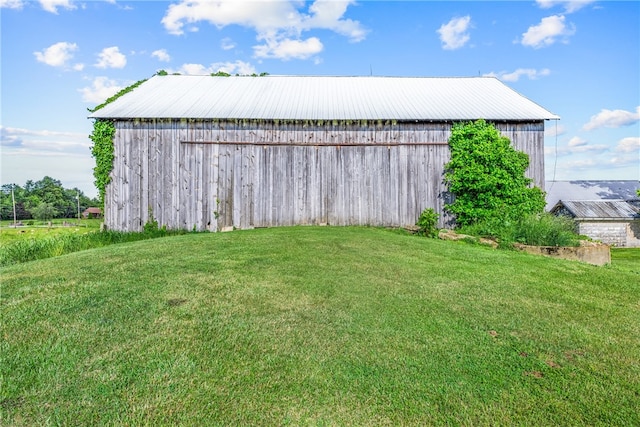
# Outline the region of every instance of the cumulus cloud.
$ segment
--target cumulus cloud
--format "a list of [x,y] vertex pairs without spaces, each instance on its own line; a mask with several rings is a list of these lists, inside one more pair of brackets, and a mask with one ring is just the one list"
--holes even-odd
[[442,25],[437,31],[440,36],[440,41],[441,39],[443,49],[448,50],[453,50],[461,48],[469,41],[470,37],[468,33],[471,23],[471,18],[468,14],[467,16],[452,19],[447,23]]
[[123,86],[117,84],[117,82],[106,77],[101,76],[94,79],[91,86],[85,87],[79,90],[82,95],[82,100],[88,103],[92,103],[97,105],[102,103],[107,99],[115,94],[123,88]]
[[496,77],[503,81],[507,81],[512,82],[518,81],[520,77],[525,76],[531,80],[533,80],[550,75],[551,71],[546,68],[538,70],[529,68],[519,68],[512,72],[502,71],[498,73],[493,72],[483,75],[490,77]]
[[5,147],[16,147],[21,146],[23,141],[21,137],[13,132],[12,133],[12,128],[7,128],[1,125],[0,126],[0,146]]
[[575,34],[575,26],[571,23],[567,25],[565,22],[565,16],[561,15],[553,15],[542,19],[538,25],[531,26],[522,36],[521,43],[525,46],[532,47],[536,49],[549,46],[553,44],[560,39],[564,42],[567,42],[569,36]]
[[202,64],[188,63],[184,63],[181,67],[178,72],[179,74],[190,75],[205,75],[211,73],[210,68],[206,67]]
[[576,155],[583,153],[600,154],[611,150],[610,145],[600,144],[591,144],[586,140],[578,136],[571,137],[565,146],[556,147],[551,147],[549,146],[545,147],[545,154],[551,155],[564,156]]
[[615,128],[632,125],[640,121],[640,106],[638,106],[635,112],[633,112],[622,110],[613,110],[603,109],[597,114],[591,117],[588,123],[583,126],[583,130],[592,130],[604,127]]
[[[185,26],[190,30],[197,30],[196,23],[207,22],[219,28],[234,24],[254,29],[256,33],[256,39],[264,43],[253,47],[256,57],[266,58],[291,59],[306,59],[321,51],[322,44],[317,37],[301,38],[303,32],[318,29],[329,30],[346,37],[353,42],[362,41],[366,36],[367,30],[358,22],[344,17],[348,6],[355,2],[350,1],[317,0],[308,7],[308,14],[298,10],[307,4],[297,1],[234,1],[182,0],[177,3],[171,4],[162,20],[162,24],[169,33],[177,35],[184,34]],[[229,40],[223,40],[222,46],[225,50],[233,48],[234,44]]]
[[563,0],[536,0],[536,2],[541,8],[546,9],[559,5],[564,7],[566,13],[572,13],[594,2],[596,0],[569,0],[571,1]]
[[125,55],[120,52],[117,46],[105,48],[98,54],[98,62],[94,65],[98,68],[124,68],[127,61]]
[[599,165],[592,159],[580,159],[576,160],[568,161],[563,164],[564,168],[570,170],[576,170],[589,169]]
[[556,120],[556,124],[553,125],[545,128],[544,136],[547,137],[553,137],[560,136],[566,133],[566,129],[563,125],[557,124]]
[[[619,152],[628,153],[632,153],[640,151],[640,137],[627,137],[619,141],[617,147],[616,145],[615,151]],[[636,160],[640,161],[636,156]]]
[[58,8],[63,8],[69,10],[76,9],[76,6],[69,0],[39,0],[41,7],[46,11],[56,14],[58,13]]
[[78,49],[77,43],[58,42],[39,52],[33,52],[37,60],[38,61],[54,67],[66,67],[68,62],[73,58],[73,52]]
[[220,45],[223,50],[230,50],[235,48],[236,46],[235,42],[233,42],[233,40],[227,37],[226,37],[222,39]]
[[225,72],[231,74],[250,75],[256,73],[257,75],[257,71],[252,64],[239,60],[234,61],[236,62],[221,62],[213,63],[210,68],[216,71],[211,71],[214,73],[220,71]]
[[175,72],[185,75],[206,75],[219,72],[224,72],[230,74],[235,74],[246,75],[257,74],[255,67],[249,63],[239,60],[232,62],[217,62],[207,66],[200,64],[190,63],[184,64]]
[[85,133],[67,132],[44,130],[36,130],[20,128],[16,128],[0,126],[0,145],[13,149],[38,150],[42,152],[80,149],[84,150],[90,146],[90,141]]
[[576,136],[576,137],[571,138],[568,143],[568,146],[571,147],[576,147],[583,146],[587,145],[587,141],[580,137]]
[[600,144],[589,144],[585,141],[581,141],[574,142],[579,145],[571,145],[571,140],[568,146],[560,148],[557,150],[558,155],[569,155],[581,153],[601,153],[609,151],[610,147],[608,145]]
[[156,50],[151,53],[151,56],[163,62],[170,62],[171,58],[169,54],[167,53],[166,49],[158,49],[160,50]]
[[312,37],[305,40],[298,40],[285,38],[281,40],[271,39],[267,39],[265,44],[254,46],[254,53],[256,58],[274,58],[284,60],[288,60],[293,58],[300,59],[307,59],[319,53],[323,50],[323,45],[317,37]]
[[316,0],[309,8],[311,15],[303,17],[304,25],[303,29],[310,29],[315,28],[328,29],[347,37],[354,42],[358,42],[365,39],[367,32],[358,21],[342,18],[350,4],[356,3],[352,1]]
[[0,0],[0,8],[16,9],[17,10],[22,9],[23,5],[24,7],[24,2],[21,0]]

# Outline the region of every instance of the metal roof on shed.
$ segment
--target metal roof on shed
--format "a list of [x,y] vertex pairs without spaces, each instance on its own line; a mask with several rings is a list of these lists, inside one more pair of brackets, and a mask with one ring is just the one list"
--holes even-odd
[[595,219],[608,220],[618,219],[629,220],[640,219],[640,211],[630,203],[624,200],[610,201],[561,201],[552,209],[552,213],[563,206],[577,219],[588,220],[597,220]]
[[90,115],[90,118],[130,119],[135,118],[244,119],[337,120],[405,120],[451,121],[485,119],[494,120],[521,121],[555,119],[560,118],[513,90],[494,77],[447,78],[399,77],[374,77],[271,76],[255,77],[242,76],[228,77],[167,75],[152,77],[135,89]]

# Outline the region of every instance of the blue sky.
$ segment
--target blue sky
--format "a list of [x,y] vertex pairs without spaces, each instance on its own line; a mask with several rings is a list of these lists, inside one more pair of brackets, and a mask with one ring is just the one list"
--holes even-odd
[[496,75],[509,86],[562,118],[548,123],[545,141],[547,179],[568,180],[574,179],[611,180],[640,178],[640,2],[531,0],[514,2],[348,1],[146,1],[0,0],[1,46],[1,182],[22,185],[29,179],[38,180],[47,175],[60,180],[66,188],[77,187],[90,196],[95,196],[89,138],[92,126],[87,111],[120,89],[161,69],[186,74],[206,74],[220,70],[236,74],[261,73],[299,75],[458,76]]

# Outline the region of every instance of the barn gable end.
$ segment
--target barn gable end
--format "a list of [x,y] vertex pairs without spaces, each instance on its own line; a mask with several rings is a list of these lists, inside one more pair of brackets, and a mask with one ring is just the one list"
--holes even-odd
[[[435,102],[419,90],[426,79],[428,89],[434,87],[434,79],[311,78],[314,87],[342,85],[351,82],[367,92],[374,91],[376,81],[399,90],[393,97],[385,89],[372,100],[366,93],[360,103],[357,90],[351,88],[352,99],[331,99],[332,91],[317,92],[313,102],[288,92],[269,100],[259,97],[269,90],[271,78],[282,91],[281,83],[293,78],[294,88],[307,78],[267,77],[205,77],[194,84],[191,76],[157,76],[90,117],[113,120],[116,126],[114,167],[105,197],[105,223],[111,229],[140,231],[152,214],[159,224],[169,228],[209,230],[307,224],[404,226],[414,224],[420,212],[429,206],[442,214],[442,226],[449,220],[443,209],[448,197],[443,181],[444,166],[449,159],[448,141],[452,124],[477,111],[465,111],[463,99],[459,99],[458,117],[436,118],[420,112],[420,105]],[[492,101],[488,114],[475,117],[489,120],[522,151],[530,156],[529,175],[537,186],[544,187],[543,133],[545,120],[557,117],[515,93],[494,79],[461,79],[465,87],[476,80],[483,86],[490,80],[499,93],[486,94]],[[198,96],[184,92],[173,108],[158,93],[167,81],[170,101],[180,82],[172,83],[176,78],[198,88]],[[528,107],[509,113],[504,109],[513,109],[514,99]],[[443,110],[454,111],[455,102],[448,98]],[[511,104],[501,107],[496,100],[507,98]],[[264,117],[267,112],[290,117]],[[253,103],[246,100],[252,92],[257,100]],[[524,110],[535,117],[523,119]],[[409,96],[407,85],[417,89]],[[446,86],[451,90],[452,79],[447,79]]]

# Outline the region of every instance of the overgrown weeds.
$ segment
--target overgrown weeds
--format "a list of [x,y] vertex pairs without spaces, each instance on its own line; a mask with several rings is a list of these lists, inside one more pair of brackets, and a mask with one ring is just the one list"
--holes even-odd
[[16,241],[7,245],[0,247],[0,266],[4,266],[49,258],[66,254],[115,244],[183,234],[187,232],[180,230],[166,230],[165,228],[155,229],[145,227],[145,231],[140,233],[132,232],[105,231],[82,234],[68,234],[39,238],[34,238]]
[[484,221],[460,228],[462,233],[496,240],[501,248],[512,248],[514,243],[539,246],[579,246],[580,236],[575,233],[576,228],[575,221],[566,217],[559,217],[547,213],[527,215],[518,220],[510,220],[498,217],[493,217]]

